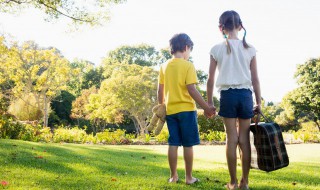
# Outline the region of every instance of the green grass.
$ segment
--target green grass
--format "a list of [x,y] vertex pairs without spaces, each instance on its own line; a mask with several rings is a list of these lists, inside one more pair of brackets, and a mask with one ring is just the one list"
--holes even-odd
[[[196,146],[194,149],[195,158],[194,165],[194,176],[200,178],[201,182],[194,185],[188,186],[183,183],[184,179],[184,165],[181,147],[179,150],[178,172],[180,176],[181,182],[177,184],[168,184],[166,181],[169,176],[169,172],[166,153],[168,146],[115,146],[93,145],[63,144],[49,144],[0,139],[0,181],[6,181],[10,184],[3,189],[119,189],[213,189],[223,189],[229,178],[225,159],[224,146]],[[287,147],[291,162],[289,166],[280,170],[268,173],[256,170],[251,170],[250,175],[250,186],[252,190],[271,189],[311,189],[320,189],[320,144],[303,144],[299,145],[287,145]],[[238,175],[240,178],[241,168],[239,164],[238,171]]]

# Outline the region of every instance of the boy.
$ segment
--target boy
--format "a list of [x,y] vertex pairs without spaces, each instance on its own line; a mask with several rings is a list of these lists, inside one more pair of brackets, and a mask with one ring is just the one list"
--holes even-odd
[[198,82],[195,68],[193,64],[188,61],[191,52],[193,48],[193,43],[188,35],[183,33],[181,33],[173,36],[170,40],[170,49],[173,57],[160,67],[159,75],[158,96],[158,103],[163,104],[165,100],[167,114],[166,119],[169,132],[169,137],[168,141],[169,145],[168,154],[168,158],[171,175],[167,182],[174,183],[179,180],[177,170],[178,146],[184,146],[185,176],[186,178],[185,183],[189,185],[200,181],[192,176],[193,156],[193,146],[201,143],[200,142],[197,121],[196,105],[195,100],[204,110],[204,112],[207,117],[212,117],[215,113],[215,108],[210,106],[205,102],[194,85]]

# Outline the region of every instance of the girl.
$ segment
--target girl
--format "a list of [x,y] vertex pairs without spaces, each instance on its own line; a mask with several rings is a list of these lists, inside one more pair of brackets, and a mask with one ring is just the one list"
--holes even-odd
[[[218,66],[219,74],[217,78],[216,85],[220,94],[220,109],[219,114],[223,119],[227,136],[226,145],[226,154],[230,178],[230,182],[226,184],[227,189],[237,189],[238,187],[242,189],[249,189],[248,184],[248,178],[250,167],[251,152],[249,138],[249,128],[254,112],[259,112],[261,108],[261,104],[260,87],[257,70],[256,51],[252,45],[248,45],[245,39],[246,35],[246,31],[242,24],[239,14],[234,11],[226,11],[219,17],[219,28],[225,39],[225,41],[214,46],[210,52],[210,60],[209,77],[207,83],[208,104],[213,106],[213,87],[216,69]],[[236,148],[238,144],[241,150],[242,174],[239,186],[236,174]],[[244,35],[242,40],[238,40],[238,32],[244,28]],[[253,110],[252,92],[255,93],[256,106]],[[240,124],[237,130],[237,122]]]

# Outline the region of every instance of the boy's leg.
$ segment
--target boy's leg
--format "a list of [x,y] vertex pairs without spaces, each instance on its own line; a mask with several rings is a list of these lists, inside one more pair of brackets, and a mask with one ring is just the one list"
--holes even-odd
[[237,158],[236,154],[236,150],[238,142],[238,138],[236,122],[236,118],[223,118],[227,136],[226,141],[226,154],[229,172],[231,181],[230,182],[230,187],[236,186],[237,182],[236,171]]
[[192,146],[190,147],[184,147],[184,156],[186,177],[186,182],[187,184],[191,184],[195,182],[197,179],[193,177],[192,178],[193,161],[193,148]]
[[169,182],[176,182],[178,179],[177,166],[178,150],[178,146],[170,146],[169,144],[168,153],[168,158],[170,169],[170,174],[171,172]]
[[239,117],[239,144],[242,154],[241,158],[242,166],[242,178],[240,184],[242,186],[244,186],[248,184],[248,177],[250,169],[251,157],[251,152],[249,132],[250,124],[250,119],[240,119]]

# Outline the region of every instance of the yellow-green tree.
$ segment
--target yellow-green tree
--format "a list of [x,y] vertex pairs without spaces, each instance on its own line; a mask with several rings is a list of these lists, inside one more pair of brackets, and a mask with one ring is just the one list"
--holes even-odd
[[146,129],[148,119],[151,115],[151,110],[156,101],[157,76],[157,72],[149,67],[144,67],[134,64],[118,64],[113,66],[112,73],[109,78],[104,80],[102,83],[98,94],[91,96],[89,100],[88,110],[92,112],[91,117],[94,118],[100,118],[110,123],[121,122],[124,115],[128,115],[134,122],[137,132],[144,136]]
[[110,15],[110,10],[109,9],[112,5],[121,3],[126,1],[124,0],[88,0],[84,1],[74,0],[0,0],[0,12],[7,12],[11,13],[16,12],[22,9],[30,8],[34,8],[40,10],[49,16],[47,20],[53,19],[57,19],[61,17],[66,17],[70,19],[75,24],[85,24],[94,25],[101,24],[105,21],[109,19]]
[[55,48],[49,49],[40,48],[35,42],[24,42],[21,46],[16,43],[11,45],[6,54],[1,56],[1,64],[0,68],[2,80],[9,81],[13,81],[13,85],[11,91],[15,98],[20,98],[31,94],[34,96],[36,107],[43,113],[44,126],[47,126],[48,122],[49,107],[51,100],[62,91],[66,89],[66,84],[71,74],[68,60],[63,57]]

